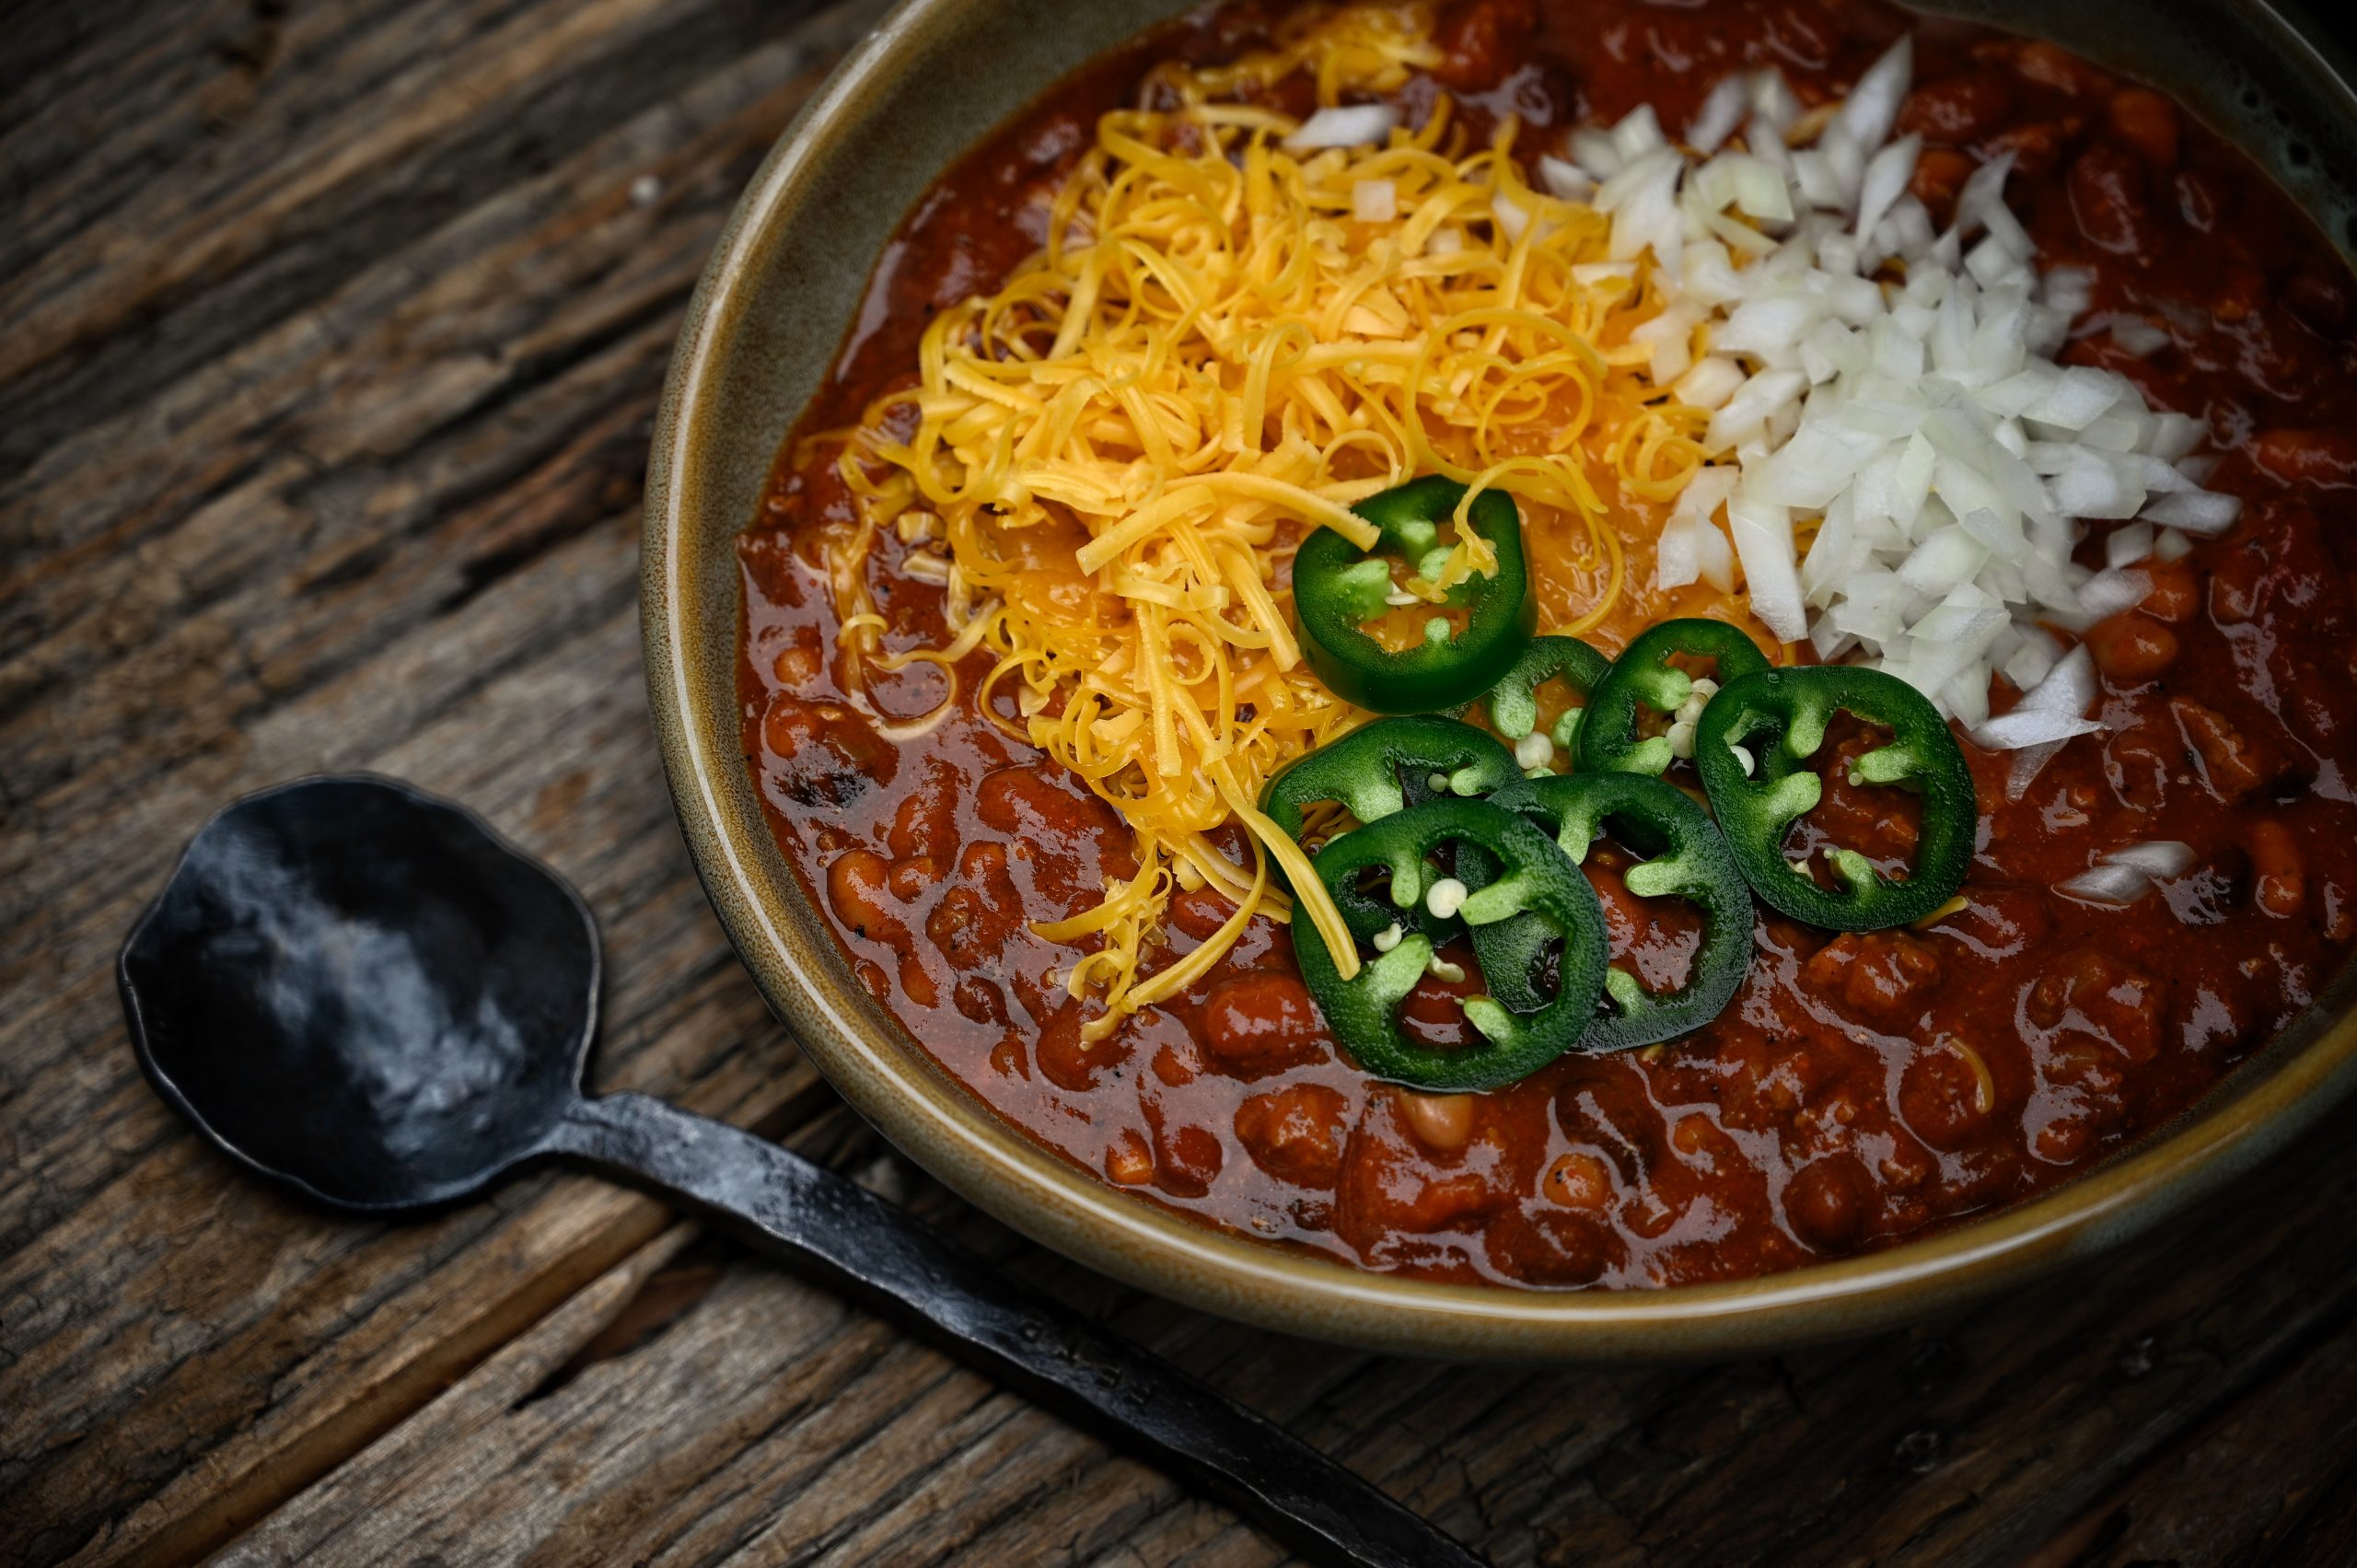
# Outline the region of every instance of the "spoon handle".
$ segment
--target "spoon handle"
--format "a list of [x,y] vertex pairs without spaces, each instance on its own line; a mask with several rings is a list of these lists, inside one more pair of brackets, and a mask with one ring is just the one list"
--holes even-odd
[[1479,1564],[1479,1558],[1374,1487],[1277,1426],[1163,1361],[1017,1283],[888,1202],[767,1140],[639,1095],[621,1094],[580,1102],[552,1139],[554,1148],[635,1176],[744,1224],[793,1262],[1049,1409],[1152,1462],[1228,1507],[1312,1562],[1340,1564]]

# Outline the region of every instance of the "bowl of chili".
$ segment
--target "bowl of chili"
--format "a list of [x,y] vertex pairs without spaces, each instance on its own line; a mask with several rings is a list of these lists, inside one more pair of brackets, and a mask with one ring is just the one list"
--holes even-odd
[[[1871,1250],[1752,1267],[1737,1257],[1700,1281],[1631,1290],[1529,1290],[1352,1265],[1140,1201],[996,1111],[891,1004],[892,976],[848,950],[842,909],[866,891],[858,872],[818,875],[778,830],[783,810],[888,790],[899,760],[838,733],[811,703],[774,722],[817,737],[834,764],[812,772],[761,775],[776,692],[745,664],[744,645],[789,596],[787,575],[748,552],[795,459],[787,433],[852,417],[874,389],[860,351],[893,334],[869,315],[871,261],[988,284],[1039,240],[1014,221],[1015,193],[935,182],[1009,120],[1050,138],[1120,101],[1145,50],[1213,48],[1218,27],[1143,37],[1179,7],[1153,0],[1060,7],[911,0],[840,68],[752,179],[693,297],[659,412],[649,473],[643,601],[651,703],[683,834],[720,919],[773,1009],[846,1098],[946,1183],[1041,1242],[1174,1299],[1273,1328],[1415,1353],[1534,1359],[1727,1355],[1896,1325],[2096,1254],[2230,1179],[2316,1121],[2357,1081],[2357,1027],[2340,947],[2273,1036],[2060,1183]],[[1925,739],[1947,721],[1910,685],[1857,667],[1784,668],[1716,622],[1644,632],[1614,661],[1573,636],[1539,636],[1507,575],[1527,569],[1486,507],[1500,574],[1440,594],[1422,645],[1387,650],[1364,635],[1377,557],[1421,570],[1459,485],[1432,482],[1379,517],[1380,549],[1304,551],[1294,587],[1304,655],[1343,700],[1403,709],[1276,777],[1269,815],[1341,800],[1367,826],[1353,854],[1403,868],[1443,835],[1457,844],[1469,901],[1508,882],[1523,889],[1509,910],[1470,929],[1498,953],[1531,942],[1534,918],[1598,937],[1567,947],[1555,1005],[1515,1008],[1485,1048],[1434,1053],[1379,1021],[1438,936],[1369,899],[1342,860],[1316,867],[1358,940],[1392,930],[1397,944],[1345,978],[1317,939],[1295,935],[1305,981],[1330,1016],[1365,1011],[1356,1052],[1376,1076],[1443,1090],[1487,1086],[1604,1017],[1637,1042],[1732,987],[1724,937],[1737,875],[1765,907],[1822,933],[1887,928],[1933,913],[1929,891],[1975,854],[1975,784]],[[2253,162],[2345,252],[2355,206],[2331,171],[2357,167],[2357,99],[2328,48],[2261,0],[2209,0],[2164,30],[2125,1],[2058,10],[1990,4],[1939,8],[2044,36],[2173,97]],[[1911,782],[1922,799],[1918,875],[1895,884],[1855,852],[1829,851],[1830,877],[1795,876],[1782,856],[1787,830],[1816,804],[1814,760],[1843,712],[1889,730],[1888,742],[1841,758],[1865,783]],[[1591,888],[1555,845],[1590,842],[1607,819],[1650,854],[1611,875],[1634,897],[1684,897],[1704,910],[1683,990],[1615,993]],[[2331,558],[2311,520],[2212,571],[2210,593],[2291,601]],[[1666,784],[1658,726],[1695,691],[1694,657],[1717,659],[1717,691],[1693,725],[1694,767],[1718,828],[1706,836],[1691,796]],[[1532,692],[1553,680],[1594,708],[1559,737],[1584,771],[1527,782],[1499,742],[1549,733]],[[1933,105],[2035,161],[2058,121],[2009,115],[1965,87]],[[972,809],[1001,812],[1010,833],[1055,831],[1046,796],[992,774]],[[2059,224],[2117,193],[2052,168],[2034,180],[2034,220]],[[2119,975],[2093,960],[2044,993],[2024,970],[2022,1005],[2061,1018]],[[2345,443],[2327,430],[2256,460],[2327,472]],[[2262,900],[2303,867],[2263,834],[2247,855]],[[2193,753],[2219,703],[2170,709]],[[1628,23],[1623,0],[1589,0],[1599,34]],[[1697,97],[1660,58],[1638,67],[1667,93]],[[2155,638],[2112,628],[2123,672]],[[879,952],[928,940],[877,927]],[[2319,423],[2357,409],[2318,391]],[[1762,22],[1720,17],[1729,37]]]

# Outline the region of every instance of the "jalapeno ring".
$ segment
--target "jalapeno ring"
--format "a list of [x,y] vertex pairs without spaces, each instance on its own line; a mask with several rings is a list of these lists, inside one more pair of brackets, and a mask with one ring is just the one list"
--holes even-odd
[[[1429,623],[1425,641],[1397,653],[1386,648],[1362,628],[1387,610],[1392,571],[1387,555],[1361,552],[1345,536],[1324,527],[1308,535],[1296,552],[1293,571],[1294,602],[1303,649],[1314,672],[1341,699],[1374,712],[1402,714],[1454,710],[1490,689],[1513,664],[1535,632],[1537,608],[1529,593],[1518,512],[1510,494],[1492,489],[1475,497],[1468,520],[1473,531],[1489,544],[1495,557],[1495,573],[1473,577],[1451,589],[1440,604],[1468,611],[1464,627],[1452,631],[1445,617]],[[1436,474],[1418,479],[1363,500],[1352,508],[1378,529],[1384,547],[1421,562],[1438,549],[1439,526],[1461,503],[1467,487]]]
[[[1626,871],[1623,884],[1637,898],[1684,897],[1701,907],[1707,923],[1682,987],[1656,995],[1621,967],[1608,968],[1603,984],[1611,1010],[1594,1021],[1574,1048],[1584,1053],[1617,1051],[1670,1040],[1700,1028],[1718,1016],[1742,984],[1751,959],[1754,915],[1750,889],[1722,834],[1698,803],[1675,785],[1640,774],[1619,772],[1558,775],[1519,782],[1491,796],[1490,804],[1521,815],[1551,834],[1573,865],[1581,864],[1609,819],[1620,819],[1624,842],[1633,838],[1626,824],[1641,827],[1643,838],[1666,847]],[[1529,1011],[1546,1000],[1532,980],[1551,932],[1537,922],[1519,918],[1470,928],[1470,938],[1492,994],[1512,1010]],[[1495,862],[1479,849],[1460,848],[1455,866],[1459,879],[1477,889],[1495,875]]]
[[[1928,700],[1897,676],[1862,667],[1821,666],[1761,670],[1727,684],[1713,697],[1698,722],[1694,759],[1715,817],[1738,865],[1761,900],[1791,918],[1830,930],[1864,931],[1908,924],[1932,912],[1959,889],[1978,836],[1978,807],[1969,769],[1946,723]],[[1785,861],[1782,848],[1788,830],[1821,799],[1822,781],[1805,765],[1822,743],[1829,722],[1840,710],[1890,729],[1891,741],[1853,760],[1852,784],[1911,784],[1922,795],[1922,819],[1915,867],[1905,880],[1887,879],[1854,850],[1835,849],[1828,856],[1847,889],[1828,889]],[[1739,745],[1757,759],[1749,775],[1732,749]]]
[[[1573,1048],[1594,1019],[1608,959],[1601,911],[1591,885],[1546,834],[1520,817],[1481,801],[1449,799],[1419,803],[1330,842],[1314,863],[1321,880],[1338,900],[1372,869],[1389,873],[1392,904],[1399,911],[1424,902],[1442,877],[1428,862],[1446,845],[1476,845],[1499,863],[1496,879],[1467,897],[1457,915],[1473,926],[1530,915],[1564,942],[1557,994],[1536,1010],[1515,1014],[1488,995],[1468,998],[1463,1009],[1483,1043],[1449,1050],[1411,1042],[1400,1028],[1396,1011],[1434,956],[1431,937],[1421,932],[1405,933],[1395,946],[1364,963],[1353,980],[1341,981],[1328,947],[1311,921],[1293,922],[1293,946],[1302,976],[1339,1044],[1361,1068],[1376,1077],[1435,1092],[1482,1092],[1524,1077]],[[1365,911],[1343,916],[1357,938],[1370,941],[1382,912],[1362,895]]]

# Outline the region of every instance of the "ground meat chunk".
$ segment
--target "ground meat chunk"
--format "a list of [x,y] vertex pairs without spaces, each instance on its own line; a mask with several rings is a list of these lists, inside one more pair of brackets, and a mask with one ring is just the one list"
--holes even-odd
[[2162,1017],[2162,993],[2152,978],[2125,960],[2094,948],[2078,948],[2061,957],[2048,971],[2029,986],[2025,1009],[2030,1022],[2061,1040],[2074,1036],[2107,1045],[2133,1062],[2149,1060],[2157,1045]]
[[1902,1021],[1942,980],[1940,957],[1928,944],[1901,931],[1844,934],[1810,958],[1803,974],[1813,991],[1849,1015],[1867,1021],[1888,1024]]

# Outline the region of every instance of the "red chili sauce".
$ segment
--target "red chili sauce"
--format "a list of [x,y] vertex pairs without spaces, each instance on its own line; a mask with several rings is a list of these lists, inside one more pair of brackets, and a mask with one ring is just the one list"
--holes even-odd
[[[2200,415],[2225,455],[2210,484],[2247,498],[2240,523],[2178,563],[2149,562],[2151,597],[2085,634],[2103,673],[2105,735],[2072,742],[2017,803],[2003,788],[2011,756],[1970,748],[1983,821],[1964,911],[1927,929],[1837,936],[1760,913],[1747,983],[1713,1025],[1664,1047],[1597,1059],[1569,1057],[1508,1089],[1433,1109],[1364,1077],[1336,1051],[1295,970],[1286,931],[1264,916],[1184,998],[1087,1050],[1057,971],[1075,956],[1026,928],[1094,905],[1107,877],[1132,872],[1130,837],[1110,808],[970,707],[987,656],[969,659],[961,711],[912,744],[889,744],[845,700],[820,541],[856,524],[830,446],[785,447],[761,514],[744,536],[743,742],[780,842],[865,981],[937,1061],[1012,1124],[1079,1166],[1198,1219],[1377,1270],[1511,1284],[1632,1286],[1742,1278],[1897,1240],[2049,1188],[2176,1114],[2310,1003],[2357,936],[2357,432],[2348,272],[2302,215],[2245,159],[2168,102],[2048,45],[1839,0],[1553,0],[1452,7],[1442,19],[1447,63],[1399,96],[1411,106],[1441,87],[1538,126],[1610,121],[1646,100],[1677,127],[1726,71],[1774,64],[1807,103],[1835,96],[1905,28],[1916,29],[1916,83],[1899,126],[1927,138],[1917,188],[1942,218],[1973,157],[2016,153],[2010,193],[2048,264],[2092,268],[2096,315],[2122,308],[2166,322],[2173,343],[2139,360],[2084,319],[2067,360],[2119,368],[2158,406]],[[1041,241],[1046,196],[1155,58],[1232,58],[1265,35],[1265,12],[1232,6],[1178,25],[1091,66],[978,147],[922,201],[889,248],[805,432],[849,423],[878,392],[912,382],[916,338],[935,308],[993,286]],[[2092,906],[2050,890],[2103,849],[2150,838],[2191,843],[2197,866],[2125,910]],[[1692,931],[1626,898],[1606,855],[1592,857],[1617,957],[1657,986],[1677,983]],[[1878,855],[1905,856],[1913,830],[1880,792],[1852,790],[1831,756],[1814,830]],[[893,649],[942,644],[941,590],[899,575],[903,547],[882,529],[867,571]],[[1216,930],[1230,907],[1211,891],[1175,895],[1158,968]],[[938,676],[921,666],[870,686],[880,705],[911,716],[933,705]],[[1432,981],[1408,1005],[1435,1039],[1459,1025],[1446,986]]]

